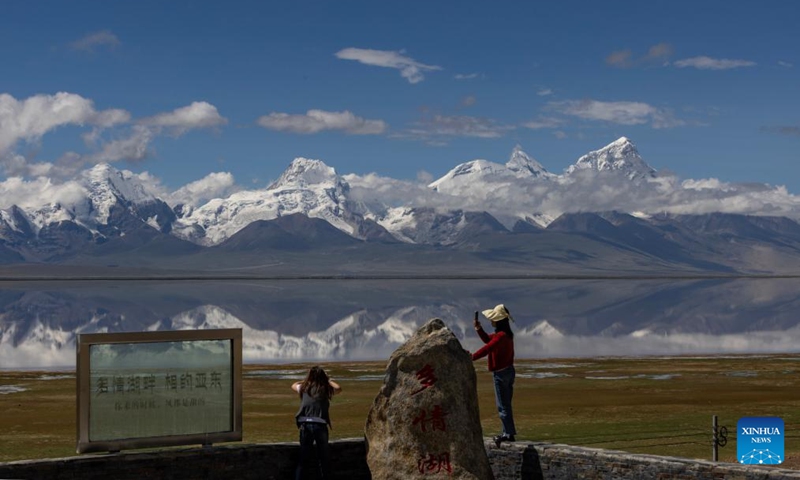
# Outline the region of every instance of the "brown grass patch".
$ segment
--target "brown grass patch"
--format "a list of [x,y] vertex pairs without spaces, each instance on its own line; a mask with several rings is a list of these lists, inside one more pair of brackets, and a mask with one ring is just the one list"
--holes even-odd
[[[652,454],[711,459],[711,415],[717,415],[730,432],[728,445],[720,450],[721,460],[736,461],[735,429],[738,419],[745,416],[782,416],[786,426],[786,461],[780,467],[800,469],[800,382],[800,356],[774,355],[756,357],[559,359],[518,361],[514,406],[519,440],[561,443]],[[28,390],[0,396],[0,461],[75,455],[75,379],[41,380],[43,372],[1,372],[0,385],[16,385]],[[305,371],[308,365],[246,365],[244,369],[244,443],[298,441],[294,418],[299,400],[289,387],[294,381],[274,378],[276,374],[254,375],[259,371]],[[331,409],[333,424],[331,439],[361,437],[368,410],[381,385],[386,362],[351,362],[326,365],[345,391],[333,401]],[[500,431],[491,379],[482,361],[476,364],[483,434],[487,437]],[[524,378],[544,373],[569,375],[549,378]],[[553,368],[554,364],[569,365],[565,368]]]

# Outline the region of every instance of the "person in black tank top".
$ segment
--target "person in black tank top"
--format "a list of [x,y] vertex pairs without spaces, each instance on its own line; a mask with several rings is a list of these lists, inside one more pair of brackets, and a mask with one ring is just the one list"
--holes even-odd
[[321,474],[321,478],[327,480],[331,478],[330,459],[328,440],[328,429],[331,425],[329,414],[330,401],[333,395],[341,392],[341,386],[328,377],[325,371],[320,366],[314,366],[309,371],[304,381],[293,383],[292,388],[300,397],[301,405],[295,417],[300,435],[300,456],[295,475],[296,480],[302,480],[305,464],[311,456],[312,449],[316,448],[317,457]]

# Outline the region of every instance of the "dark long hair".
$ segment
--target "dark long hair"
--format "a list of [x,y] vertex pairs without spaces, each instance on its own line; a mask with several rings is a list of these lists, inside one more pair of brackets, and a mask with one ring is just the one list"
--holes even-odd
[[505,332],[507,336],[513,340],[514,335],[511,329],[509,319],[505,317],[505,319],[493,323],[496,332]]
[[302,383],[299,390],[299,394],[302,398],[303,392],[307,392],[316,396],[322,393],[327,396],[328,400],[332,398],[334,391],[333,387],[329,384],[329,378],[324,369],[318,366],[314,366],[309,371],[305,379]]

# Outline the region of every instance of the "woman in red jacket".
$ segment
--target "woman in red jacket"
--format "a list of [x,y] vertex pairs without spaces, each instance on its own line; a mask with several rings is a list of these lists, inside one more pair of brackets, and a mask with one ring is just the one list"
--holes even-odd
[[472,355],[473,361],[488,355],[488,368],[493,374],[497,408],[503,428],[502,434],[492,438],[498,447],[504,441],[511,442],[515,441],[516,430],[513,418],[512,405],[513,387],[515,378],[513,333],[510,327],[509,320],[513,321],[509,311],[502,303],[493,308],[482,312],[491,322],[495,330],[494,334],[487,334],[483,329],[480,323],[477,310],[474,317],[474,327],[481,339],[486,344]]

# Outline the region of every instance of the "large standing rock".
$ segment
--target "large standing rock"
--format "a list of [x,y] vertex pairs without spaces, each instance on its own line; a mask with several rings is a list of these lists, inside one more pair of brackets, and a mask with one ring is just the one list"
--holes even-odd
[[423,326],[403,345],[396,350],[390,358],[383,385],[370,410],[365,429],[367,444],[367,461],[373,480],[406,479],[439,477],[457,479],[487,480],[493,477],[484,444],[480,420],[475,372],[470,355],[440,319],[432,319]]

